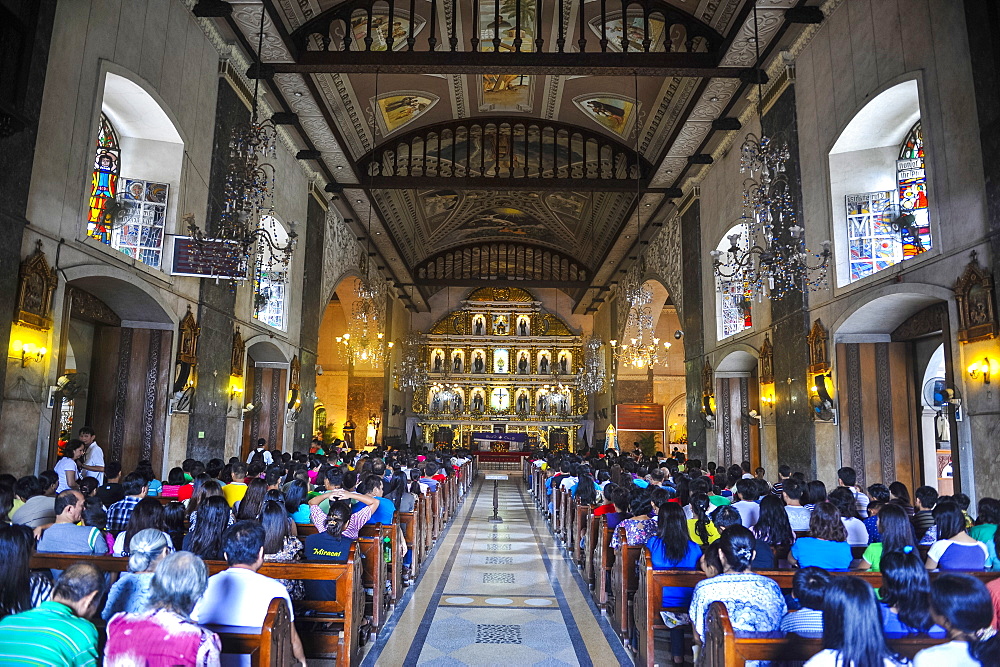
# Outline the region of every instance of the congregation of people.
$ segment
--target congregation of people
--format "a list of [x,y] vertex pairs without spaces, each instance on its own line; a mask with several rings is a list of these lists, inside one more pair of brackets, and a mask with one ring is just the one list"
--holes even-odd
[[[186,460],[160,481],[147,460],[125,475],[118,461],[107,460],[91,429],[83,428],[78,439],[66,440],[54,469],[18,478],[0,473],[0,664],[83,666],[99,664],[156,666],[250,664],[248,656],[223,655],[219,636],[206,626],[262,627],[271,600],[282,597],[294,622],[293,600],[335,600],[333,582],[274,579],[257,573],[264,563],[327,562],[345,563],[363,525],[392,525],[396,512],[412,512],[418,498],[459,472],[469,458],[461,453],[387,450],[353,451],[340,440],[326,446],[315,440],[309,452],[273,452],[262,439],[245,459]],[[31,558],[36,553],[123,557],[128,569],[109,587],[106,573],[84,559],[61,571],[32,569]],[[412,555],[401,538],[404,586],[409,583]],[[292,654],[305,665],[302,642],[291,625]],[[225,561],[227,568],[209,577],[205,561]],[[106,643],[99,653],[99,627],[106,627]],[[316,527],[307,534],[299,534],[302,524]]]
[[[571,494],[576,507],[587,506],[595,517],[604,517],[611,534],[611,549],[623,543],[647,546],[654,570],[700,570],[707,576],[693,587],[664,586],[661,616],[669,635],[670,657],[678,665],[703,651],[709,605],[723,602],[735,633],[789,633],[822,638],[822,650],[805,663],[809,667],[868,667],[912,664],[921,667],[1000,665],[1000,580],[973,574],[1000,570],[1000,499],[980,498],[973,516],[966,494],[940,495],[933,487],[921,486],[911,495],[903,483],[860,485],[856,470],[843,466],[831,486],[781,465],[776,478],[769,481],[763,468],[752,470],[749,462],[727,468],[686,459],[683,454],[644,456],[637,447],[634,452],[537,453],[531,465],[543,471],[545,500],[552,514],[556,495]],[[942,641],[917,653],[912,661],[893,652],[886,638],[924,634]],[[756,572],[794,568],[793,591],[784,593],[774,579]],[[853,572],[880,571],[882,583],[877,590]]]

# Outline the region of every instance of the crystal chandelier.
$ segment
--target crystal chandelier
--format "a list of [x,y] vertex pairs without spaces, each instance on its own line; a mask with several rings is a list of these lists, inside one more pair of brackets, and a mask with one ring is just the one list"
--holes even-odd
[[[649,368],[666,363],[666,358],[660,358],[661,348],[659,339],[653,335],[653,316],[651,306],[652,294],[647,287],[635,280],[624,285],[624,297],[629,304],[629,308],[624,331],[636,334],[627,343],[611,340],[614,359],[619,368],[624,367],[638,369]],[[664,342],[661,349],[665,353],[670,346],[670,342]]]
[[420,357],[423,344],[423,337],[415,333],[410,333],[401,341],[400,350],[400,359],[394,370],[397,385],[401,391],[416,390],[428,382],[428,372]]
[[[813,253],[806,247],[803,227],[799,225],[787,175],[787,164],[791,156],[787,144],[778,144],[766,135],[760,138],[749,132],[741,147],[741,173],[748,174],[742,188],[743,202],[740,231],[728,236],[730,247],[725,251],[718,249],[711,251],[715,276],[727,282],[741,283],[745,290],[760,301],[765,295],[779,300],[792,291],[811,291],[826,287],[828,265],[831,254],[829,241],[823,241],[820,253]],[[754,67],[759,73],[761,64],[759,26],[756,2],[753,7],[755,59]],[[757,116],[763,120],[763,78],[757,77]]]
[[[195,224],[193,216],[189,219],[188,232],[192,239],[192,260],[207,267],[206,275],[228,276],[235,280],[248,279],[252,259],[256,256],[255,268],[258,275],[265,273],[284,274],[295,248],[297,235],[292,222],[285,241],[276,231],[274,213],[275,166],[268,161],[276,157],[276,127],[270,119],[260,120],[258,116],[259,77],[255,82],[250,121],[235,126],[229,143],[230,163],[224,184],[222,211],[209,229],[203,230]],[[256,64],[259,69],[264,30],[264,14],[262,10]]]
[[740,219],[739,231],[728,236],[730,247],[725,251],[718,249],[711,251],[715,273],[721,280],[741,282],[759,300],[768,295],[778,299],[795,290],[816,290],[826,286],[829,260],[831,256],[830,241],[823,241],[820,253],[812,253],[806,248],[803,227],[799,225],[787,178],[787,165],[790,155],[787,145],[777,145],[769,138],[748,134],[741,148],[741,173],[749,174],[743,185],[743,214]]
[[577,376],[577,383],[579,387],[586,395],[597,394],[603,392],[605,384],[605,375],[603,371],[600,354],[600,349],[604,343],[598,336],[592,336],[584,343],[584,359]]
[[458,385],[445,382],[435,382],[431,387],[432,396],[431,405],[431,413],[447,412],[460,413],[462,405],[460,405],[461,395],[458,390]]

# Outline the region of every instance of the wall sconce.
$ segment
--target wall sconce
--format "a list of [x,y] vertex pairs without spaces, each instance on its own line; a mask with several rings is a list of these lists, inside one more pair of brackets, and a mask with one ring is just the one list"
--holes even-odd
[[809,401],[814,413],[814,419],[818,421],[836,421],[836,414],[834,410],[835,403],[832,394],[831,374],[828,372],[823,373],[819,373],[813,376],[813,384],[810,388],[810,396]]
[[235,400],[242,397],[244,390],[242,379],[237,377],[233,376],[230,383],[230,400]]
[[11,346],[11,353],[8,354],[9,358],[19,359],[22,368],[26,367],[29,362],[41,362],[44,357],[47,353],[47,348],[37,346],[32,343],[24,343],[20,340],[14,340]]
[[991,376],[997,372],[997,361],[985,356],[982,360],[974,362],[968,367],[968,373],[971,379],[976,380],[982,380],[983,384],[989,386],[991,383]]
[[760,397],[760,403],[763,408],[773,409],[776,403],[775,392],[775,388],[773,383],[765,383],[761,386]]

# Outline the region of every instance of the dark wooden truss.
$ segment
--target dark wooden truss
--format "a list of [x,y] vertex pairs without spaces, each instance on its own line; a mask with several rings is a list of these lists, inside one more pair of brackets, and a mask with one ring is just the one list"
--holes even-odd
[[445,250],[420,263],[415,272],[416,285],[478,285],[485,281],[496,282],[515,282],[520,286],[573,288],[587,287],[590,275],[587,269],[571,257],[554,250],[531,244],[502,242],[486,242]]
[[[472,0],[472,17],[477,24],[460,40],[454,19],[444,25],[445,40],[439,40],[438,14],[440,4],[451,18],[459,15],[459,0],[431,0],[427,20],[430,28],[416,33],[415,21],[408,21],[408,31],[398,37],[389,32],[384,44],[378,29],[382,21],[415,16],[416,0],[350,0],[331,7],[295,30],[290,36],[295,55],[294,62],[268,64],[270,72],[329,73],[361,73],[368,72],[433,74],[464,73],[500,74],[514,72],[525,75],[613,75],[723,77],[747,77],[747,69],[719,66],[727,41],[714,29],[687,13],[660,0],[624,0],[583,3],[579,0],[513,0],[515,25],[501,21],[501,0]],[[617,43],[608,37],[607,23],[624,17],[643,17],[643,38],[630,43],[624,35]],[[558,34],[554,42],[546,42],[537,29],[533,41],[516,37],[505,44],[502,31],[522,36],[521,16],[528,15],[536,27],[558,22]],[[495,11],[492,38],[482,40],[478,26],[480,12]],[[559,19],[572,2],[580,2],[579,25],[572,28]],[[662,21],[663,40],[654,40],[649,25]],[[364,31],[364,38],[355,39],[357,25]],[[600,26],[600,36],[594,35],[589,26]]]
[[654,168],[631,148],[602,133],[562,122],[499,117],[454,120],[423,127],[385,142],[361,158],[359,164],[368,186],[375,189],[442,187],[460,187],[464,189],[559,190],[585,188],[592,191],[635,192],[639,186],[646,189]]

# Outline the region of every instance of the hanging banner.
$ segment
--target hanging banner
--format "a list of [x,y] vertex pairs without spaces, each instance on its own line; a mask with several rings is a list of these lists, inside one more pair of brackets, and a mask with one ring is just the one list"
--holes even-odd
[[659,404],[617,404],[615,424],[618,431],[664,431],[664,413],[663,406]]

